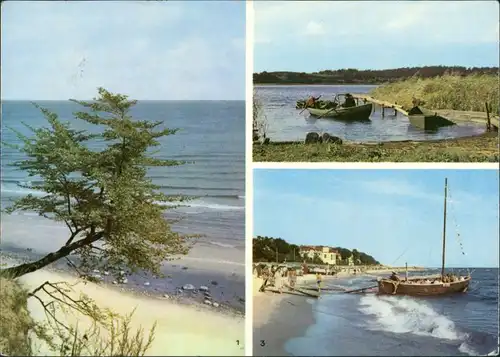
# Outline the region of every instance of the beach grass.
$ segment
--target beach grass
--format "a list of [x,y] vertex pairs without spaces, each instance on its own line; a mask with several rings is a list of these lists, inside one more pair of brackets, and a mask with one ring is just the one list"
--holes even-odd
[[260,162],[396,162],[499,162],[498,133],[491,132],[478,136],[444,140],[416,142],[417,141],[390,142],[374,144],[352,143],[345,143],[341,145],[333,144],[306,144],[295,142],[260,144],[253,144],[253,162]]
[[371,90],[370,95],[377,99],[399,104],[406,108],[412,108],[412,99],[416,98],[425,102],[421,106],[431,109],[448,109],[464,111],[473,111],[486,112],[485,104],[487,101],[491,108],[491,112],[498,115],[499,111],[499,76],[475,74],[467,76],[463,76],[451,74],[430,78],[420,78],[416,76],[411,78],[383,85]]
[[13,280],[4,278],[0,278],[0,353],[5,355],[20,356],[28,356],[32,354],[31,343],[29,335],[30,330],[34,327],[34,321],[30,315],[27,306],[28,292]]

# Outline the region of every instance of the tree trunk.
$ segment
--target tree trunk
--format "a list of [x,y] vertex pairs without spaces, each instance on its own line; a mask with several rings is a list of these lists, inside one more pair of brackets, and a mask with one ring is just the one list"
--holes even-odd
[[103,236],[103,232],[100,232],[90,237],[88,235],[86,238],[79,240],[71,244],[61,247],[58,251],[50,253],[39,260],[34,262],[26,263],[17,266],[4,269],[0,269],[0,277],[6,277],[4,278],[14,279],[24,275],[38,270],[62,258],[68,256],[72,252],[77,249],[81,248],[94,242],[102,238]]

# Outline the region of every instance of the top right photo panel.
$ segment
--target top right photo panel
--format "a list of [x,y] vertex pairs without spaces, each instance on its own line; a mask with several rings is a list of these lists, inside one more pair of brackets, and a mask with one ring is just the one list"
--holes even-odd
[[495,1],[323,1],[289,2],[255,1],[254,6],[253,137],[253,162],[499,162],[499,3]]

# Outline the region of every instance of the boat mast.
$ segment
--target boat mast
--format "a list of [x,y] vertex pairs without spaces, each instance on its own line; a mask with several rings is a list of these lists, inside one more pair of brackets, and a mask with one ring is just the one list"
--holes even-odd
[[445,178],[445,182],[444,201],[444,215],[443,230],[442,251],[442,263],[441,276],[442,280],[444,278],[445,260],[446,238],[446,223],[447,203],[447,178]]

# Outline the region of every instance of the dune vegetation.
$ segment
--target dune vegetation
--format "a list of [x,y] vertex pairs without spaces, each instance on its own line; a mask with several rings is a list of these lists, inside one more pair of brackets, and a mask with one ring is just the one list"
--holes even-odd
[[465,76],[450,74],[431,78],[412,77],[407,79],[383,85],[372,90],[370,94],[377,99],[399,104],[406,108],[412,108],[413,97],[423,101],[422,106],[431,109],[448,109],[464,111],[473,111],[486,112],[485,102],[491,106],[491,112],[498,115],[499,109],[499,80],[498,76],[487,74],[474,74]]

